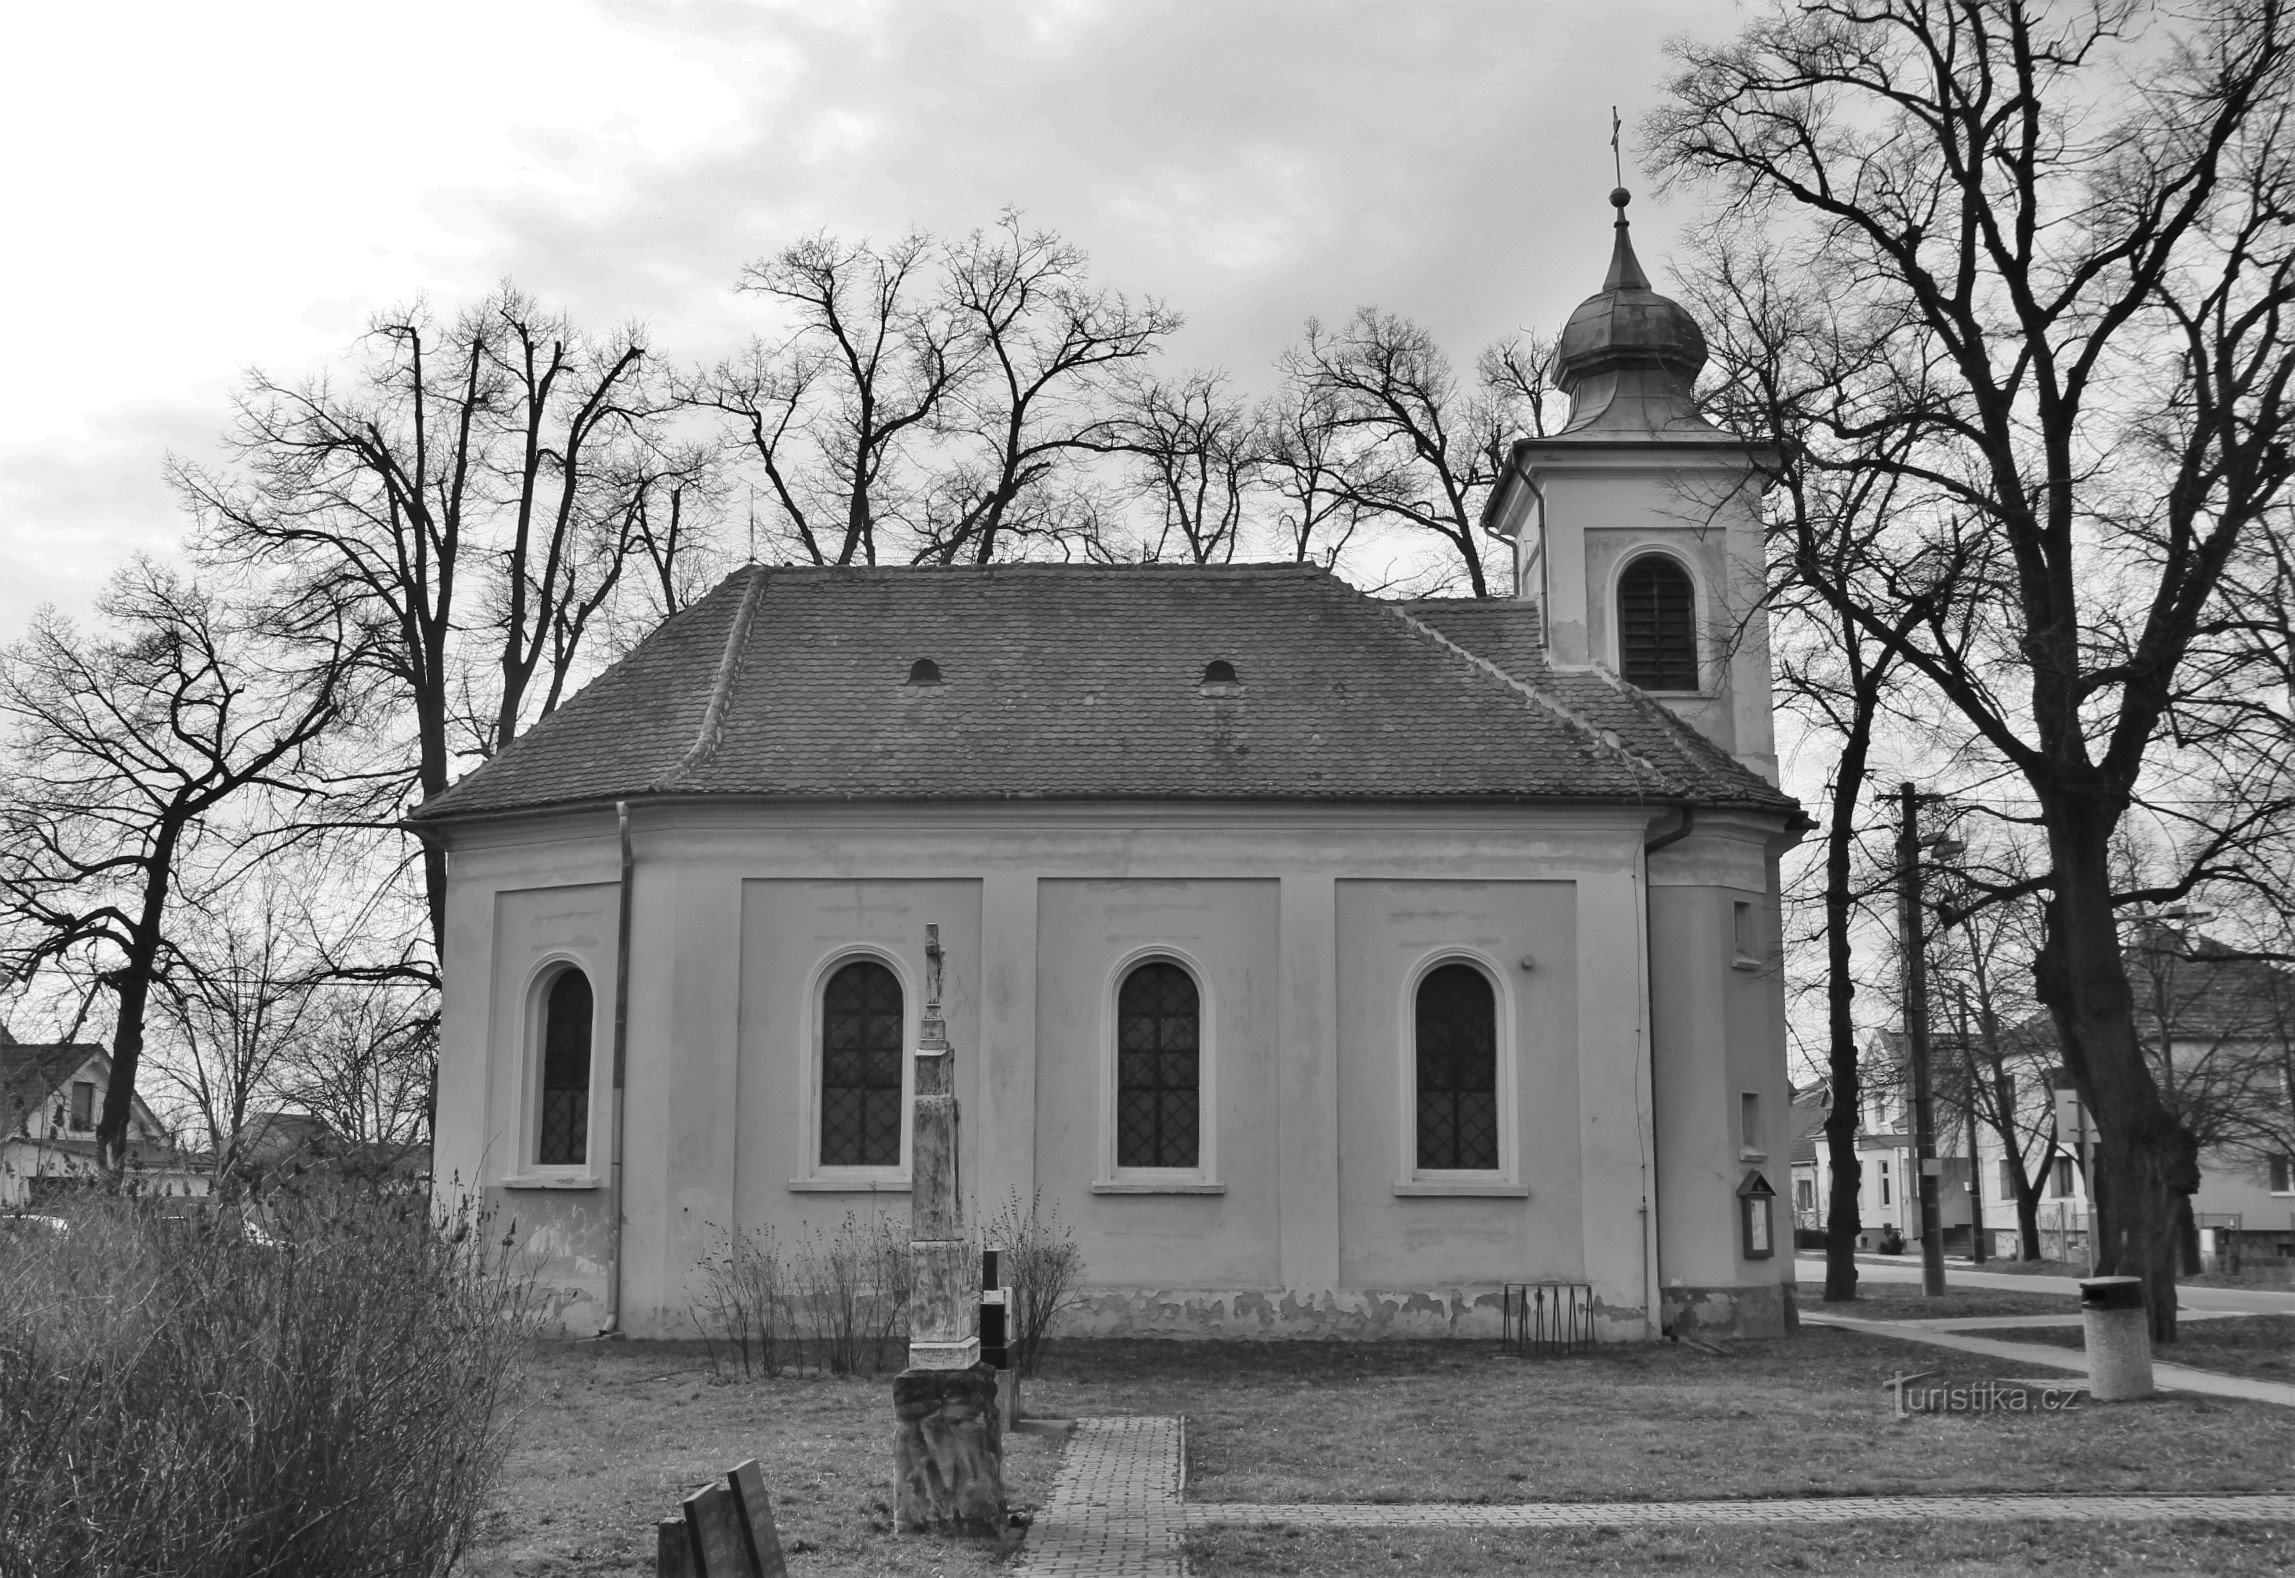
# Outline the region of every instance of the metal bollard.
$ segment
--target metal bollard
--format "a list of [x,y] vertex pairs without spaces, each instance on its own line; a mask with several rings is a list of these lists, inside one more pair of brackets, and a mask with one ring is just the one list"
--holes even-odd
[[2154,1383],[2143,1279],[2132,1276],[2111,1276],[2081,1280],[2080,1285],[2091,1398],[2097,1402],[2136,1399],[2153,1395]]

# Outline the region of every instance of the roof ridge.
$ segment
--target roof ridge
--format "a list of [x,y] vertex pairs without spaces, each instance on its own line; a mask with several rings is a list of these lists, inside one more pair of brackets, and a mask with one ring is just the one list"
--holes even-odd
[[700,767],[715,751],[721,739],[730,693],[769,571],[762,565],[748,566],[748,580],[730,626],[709,699],[694,743],[675,764],[656,777],[650,788],[659,792]]
[[1487,658],[1466,647],[1410,613],[1402,605],[1366,598],[1476,667],[1494,677],[1526,699],[1563,719],[1590,737],[1596,745],[1616,755],[1637,770],[1649,772],[1672,794],[1682,795],[1690,793],[1675,782],[1656,764],[1628,749],[1614,731],[1600,727],[1565,704],[1521,680]]

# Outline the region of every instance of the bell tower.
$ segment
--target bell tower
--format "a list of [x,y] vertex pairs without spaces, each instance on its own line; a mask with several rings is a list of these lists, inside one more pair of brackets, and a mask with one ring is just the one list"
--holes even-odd
[[1750,769],[1777,782],[1759,506],[1769,452],[1709,423],[1696,407],[1693,382],[1709,356],[1701,329],[1685,309],[1652,289],[1631,245],[1626,190],[1620,186],[1609,197],[1616,211],[1612,259],[1601,288],[1572,313],[1557,347],[1552,378],[1570,399],[1570,418],[1560,434],[1519,440],[1483,512],[1483,526],[1513,541],[1519,596],[1539,604],[1547,658],[1557,668],[1600,669],[1640,687]]

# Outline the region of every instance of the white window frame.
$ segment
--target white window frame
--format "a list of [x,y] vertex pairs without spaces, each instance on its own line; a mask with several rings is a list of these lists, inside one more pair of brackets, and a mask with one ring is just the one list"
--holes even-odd
[[[1496,958],[1470,947],[1448,947],[1430,951],[1403,975],[1398,1006],[1398,1170],[1393,1190],[1399,1196],[1478,1196],[1523,1197],[1529,1193],[1521,1178],[1518,1079],[1520,1056],[1518,1010],[1512,980]],[[1420,986],[1433,971],[1454,963],[1476,968],[1492,986],[1496,1019],[1496,1096],[1499,1120],[1499,1166],[1492,1169],[1428,1169],[1417,1166],[1417,1081],[1416,1006]]]
[[[517,1167],[506,1182],[531,1187],[598,1187],[603,1181],[601,1140],[611,1098],[610,1081],[601,1094],[601,1082],[611,1058],[610,1039],[600,1046],[608,1017],[596,973],[590,962],[570,952],[555,949],[535,962],[525,986],[522,1012]],[[580,971],[589,983],[592,997],[589,1079],[588,1130],[582,1163],[542,1164],[538,1159],[549,993],[566,970]]]
[[[1101,997],[1098,1166],[1091,1192],[1103,1194],[1223,1194],[1226,1188],[1218,1167],[1218,1010],[1210,976],[1199,959],[1181,948],[1160,944],[1137,948],[1120,957],[1106,976]],[[1120,1091],[1119,1014],[1122,986],[1135,970],[1152,963],[1170,963],[1189,973],[1198,993],[1198,1163],[1189,1169],[1118,1166],[1117,1110]]]
[[1669,558],[1688,576],[1692,589],[1693,638],[1697,656],[1698,686],[1692,690],[1648,690],[1649,696],[1710,697],[1719,692],[1717,665],[1706,638],[1707,589],[1705,579],[1694,560],[1669,543],[1644,541],[1626,546],[1615,559],[1608,576],[1607,603],[1610,672],[1623,679],[1622,644],[1622,609],[1619,599],[1624,571],[1640,560],[1654,554]]
[[[915,982],[904,960],[891,950],[874,944],[849,944],[824,955],[810,975],[799,1026],[799,1056],[806,1075],[799,1083],[798,1172],[789,1185],[792,1190],[871,1192],[906,1190],[911,1186],[915,1053],[921,1034],[921,1007]],[[899,1161],[895,1166],[832,1166],[821,1163],[821,1088],[824,1071],[825,991],[831,977],[846,965],[864,960],[882,965],[893,973],[902,993],[902,1063]]]

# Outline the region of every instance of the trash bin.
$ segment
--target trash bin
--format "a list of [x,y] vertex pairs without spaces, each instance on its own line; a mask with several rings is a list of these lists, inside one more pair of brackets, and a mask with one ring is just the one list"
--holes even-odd
[[2146,1398],[2155,1392],[2143,1279],[2132,1276],[2110,1276],[2081,1280],[2080,1285],[2086,1352],[2089,1362],[2091,1397],[2097,1402]]

